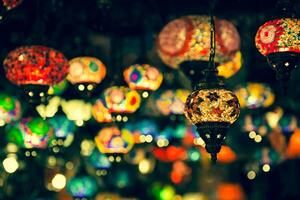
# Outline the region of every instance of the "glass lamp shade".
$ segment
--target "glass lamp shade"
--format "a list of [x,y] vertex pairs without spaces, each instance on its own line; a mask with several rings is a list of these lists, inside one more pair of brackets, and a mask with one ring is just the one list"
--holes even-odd
[[268,21],[259,28],[256,34],[255,40],[256,46],[259,52],[263,55],[267,57],[269,65],[273,68],[276,72],[277,79],[285,81],[289,79],[290,77],[291,70],[299,65],[300,59],[300,39],[299,35],[300,27],[300,20],[296,18],[283,18],[279,19]]
[[89,176],[76,176],[72,178],[67,182],[67,190],[70,195],[75,198],[80,199],[85,198],[90,198],[94,196],[96,194],[97,190],[97,183],[95,179]]
[[107,123],[112,122],[112,116],[109,110],[105,105],[103,100],[102,99],[98,99],[92,107],[92,114],[95,120],[100,123]]
[[189,90],[181,89],[177,89],[175,90],[167,90],[161,93],[156,100],[156,105],[158,109],[162,114],[166,116],[172,114],[183,114],[184,112],[184,105],[188,96],[190,93],[190,91]]
[[95,141],[96,145],[101,153],[110,154],[124,154],[129,152],[132,148],[134,144],[134,140],[131,132],[126,129],[124,129],[120,130],[120,129],[114,126],[110,126],[112,127],[106,127],[100,130],[96,137],[95,136]]
[[4,6],[4,8],[5,6],[7,10],[13,9],[14,8],[21,4],[23,1],[24,0],[2,0],[2,2]]
[[191,93],[187,99],[185,107],[185,114],[187,118],[192,124],[197,125],[202,123],[219,122],[230,124],[234,123],[238,117],[240,112],[238,99],[233,93],[228,90],[222,89],[206,89],[204,90],[198,90]]
[[236,95],[239,101],[241,108],[245,108],[254,109],[263,107],[265,108],[270,106],[274,103],[275,97],[275,96],[273,92],[269,86],[265,84],[249,82],[246,85],[238,87],[235,91],[235,95]]
[[186,117],[191,123],[195,125],[200,136],[206,144],[205,147],[206,151],[211,154],[211,159],[214,163],[217,159],[217,153],[221,150],[221,146],[225,138],[227,130],[231,124],[235,122],[239,116],[240,110],[238,100],[236,96],[231,91],[220,88],[215,89],[204,89],[196,90],[191,93],[187,99],[185,106],[185,113]]
[[76,57],[78,58],[74,58],[69,62],[70,66],[70,70],[66,80],[70,81],[72,84],[83,83],[93,83],[98,84],[103,80],[106,75],[106,68],[104,64],[98,59],[93,57]]
[[53,129],[48,122],[40,118],[23,118],[22,120],[8,127],[6,131],[7,141],[15,144],[22,148],[45,148],[48,146],[48,142],[49,142],[53,135]]
[[67,76],[69,69],[69,65],[68,61],[61,52],[51,48],[43,46],[22,46],[10,52],[6,57],[3,64],[6,76],[11,83],[18,85],[45,85],[49,86],[60,83]]
[[91,162],[91,165],[97,169],[103,170],[101,169],[107,169],[111,167],[111,163],[106,155],[101,153],[98,149],[95,149],[92,153],[89,158],[90,164]]
[[124,78],[128,85],[131,89],[140,90],[145,90],[156,91],[160,86],[163,80],[163,74],[156,68],[150,65],[146,64],[135,64],[130,66],[126,69],[125,70],[123,74]]
[[[165,64],[173,68],[178,68],[181,63],[185,61],[199,60],[202,61],[208,61],[210,53],[210,20],[209,16],[185,16],[183,17],[169,22],[158,35],[157,46],[157,50],[160,57]],[[228,21],[215,19],[216,29],[216,54],[215,61],[218,63],[223,63],[230,60],[231,56],[239,50],[240,46],[240,37],[234,25]]]
[[54,130],[54,134],[58,145],[66,147],[70,146],[74,138],[74,133],[76,129],[76,127],[74,123],[66,118],[65,116],[59,115],[61,116],[56,116],[48,120],[50,124],[53,128]]
[[5,124],[13,122],[13,121],[17,121],[21,116],[21,106],[19,101],[15,98],[7,94],[1,93],[0,94],[0,126],[4,126]]
[[133,113],[140,107],[141,99],[141,98],[139,94],[136,90],[131,90],[130,88],[122,86],[118,87],[119,86],[114,86],[109,88],[104,91],[104,98],[105,104],[111,113]]
[[68,100],[70,101],[63,100],[62,99],[61,104],[63,112],[64,112],[69,120],[74,121],[75,121],[76,125],[82,125],[84,121],[88,121],[92,116],[92,111],[91,113],[92,107],[92,105],[91,104],[79,99]]

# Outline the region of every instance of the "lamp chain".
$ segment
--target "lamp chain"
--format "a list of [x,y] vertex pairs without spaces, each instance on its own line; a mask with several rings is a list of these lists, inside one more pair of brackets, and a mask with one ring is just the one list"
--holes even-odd
[[210,70],[215,71],[216,69],[214,60],[215,58],[216,43],[215,40],[215,27],[214,14],[215,0],[211,0],[210,7],[210,49],[209,66]]

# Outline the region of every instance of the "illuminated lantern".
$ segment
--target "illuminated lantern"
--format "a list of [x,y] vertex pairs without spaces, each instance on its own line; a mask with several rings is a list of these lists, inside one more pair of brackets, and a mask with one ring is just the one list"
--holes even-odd
[[0,94],[0,126],[4,126],[5,124],[10,123],[19,119],[21,115],[21,106],[19,101],[15,98],[7,94],[1,93]]
[[218,161],[219,163],[223,163],[226,164],[231,163],[235,161],[237,156],[236,155],[234,151],[228,146],[222,146],[220,151],[218,155]]
[[126,123],[124,127],[126,129],[130,130],[132,133],[134,137],[135,143],[148,143],[152,142],[154,138],[156,138],[159,134],[159,132],[157,124],[155,121],[149,119],[145,119],[143,120],[139,120],[134,123]]
[[[210,16],[185,16],[178,19],[173,20],[166,25],[159,34],[157,42],[157,50],[160,57],[165,64],[173,68],[180,68],[196,83],[203,75],[201,71],[203,70],[199,64],[200,62],[206,63],[209,61],[211,44],[210,35]],[[215,62],[221,64],[231,60],[234,55],[240,48],[240,37],[235,27],[230,21],[215,19],[216,35],[216,53]]]
[[279,18],[267,22],[260,26],[256,34],[255,40],[256,46],[259,52],[264,56],[266,56],[269,64],[276,72],[276,76],[278,80],[285,81],[289,80],[290,76],[292,70],[298,66],[300,59],[299,55],[300,51],[300,39],[298,35],[300,30],[300,20],[296,18]]
[[[99,170],[105,170],[106,170],[111,167],[111,163],[106,155],[101,153],[98,149],[95,149],[92,153],[89,158],[89,160],[93,167],[94,167]],[[103,176],[106,172],[102,171]],[[103,173],[104,172],[104,174]]]
[[12,9],[16,7],[22,3],[24,1],[22,0],[2,0],[3,4],[6,8],[8,10]]
[[50,86],[57,84],[64,80],[67,75],[69,70],[69,66],[68,61],[61,52],[51,48],[43,46],[22,46],[9,53],[6,57],[3,63],[4,69],[7,77],[9,81],[24,88],[25,94],[32,98],[32,99],[37,97],[43,100],[44,96],[45,97]]
[[59,83],[52,86],[49,87],[51,88],[49,88],[47,93],[50,95],[60,95],[66,90],[68,86],[68,82],[65,80],[64,80]]
[[140,106],[141,100],[140,96],[137,91],[131,89],[127,87],[121,86],[119,87],[115,86],[109,88],[104,91],[104,99],[106,107],[108,108],[111,113],[134,113]]
[[76,57],[78,58],[74,58],[69,62],[70,66],[70,69],[69,74],[67,77],[68,81],[69,81],[73,84],[77,85],[79,91],[83,91],[86,89],[91,92],[95,87],[95,85],[100,83],[104,78],[106,75],[106,68],[104,64],[98,59],[93,57]]
[[217,159],[216,155],[220,150],[226,134],[228,127],[236,121],[238,117],[240,112],[238,100],[236,96],[231,91],[221,88],[216,89],[200,89],[195,91],[191,93],[187,99],[185,107],[185,114],[188,120],[193,124],[197,126],[197,130],[200,135],[200,137],[204,140],[206,144],[205,148],[211,155],[212,160],[214,161]]
[[[179,64],[185,61],[198,60],[208,61],[210,54],[210,20],[209,16],[185,16],[178,19],[173,20],[166,25],[159,34],[157,44],[158,42],[158,52],[164,63],[173,68],[177,68]],[[240,49],[240,37],[234,25],[228,21],[215,19],[216,27],[216,35],[217,39],[216,50],[216,62],[219,63],[230,60],[230,56],[234,55],[234,53]]]
[[186,149],[182,147],[170,146],[169,147],[161,148],[154,148],[152,152],[155,157],[159,160],[163,162],[173,162],[177,161],[184,160],[187,158],[187,153]]
[[222,183],[218,185],[216,193],[217,193],[217,199],[220,200],[244,200],[246,199],[242,188],[239,184],[231,183]]
[[132,148],[134,144],[134,140],[132,134],[127,129],[123,129],[121,130],[114,126],[110,126],[112,127],[106,127],[100,130],[98,134],[95,138],[95,142],[100,152],[106,154],[124,154],[129,152]]
[[291,159],[296,158],[300,156],[300,131],[298,128],[292,135],[290,138],[287,149],[286,153],[287,157]]
[[70,146],[74,138],[74,133],[76,128],[75,124],[71,121],[70,121],[64,116],[56,116],[52,118],[51,118],[48,120],[51,126],[53,127],[54,131],[55,138],[53,142],[52,140],[52,145],[53,143],[56,144],[57,142],[57,145],[66,147]]
[[24,118],[19,122],[18,122],[11,126],[7,127],[6,135],[7,139],[7,141],[15,144],[23,148],[45,148],[48,146],[48,142],[49,142],[53,135],[53,129],[48,122],[40,118]]
[[181,161],[177,161],[173,163],[172,172],[171,170],[170,177],[171,181],[175,184],[179,184],[183,182],[190,176],[191,172],[192,171],[190,167],[183,162]]
[[125,80],[131,89],[139,90],[143,90],[156,91],[160,86],[162,82],[163,78],[163,76],[161,72],[156,68],[150,65],[146,64],[136,64],[130,66],[126,69],[125,70],[123,74]]
[[112,122],[112,116],[109,110],[105,105],[102,99],[98,99],[92,107],[92,114],[95,120],[100,123],[107,123]]
[[91,198],[96,194],[97,190],[97,183],[95,179],[89,176],[85,176],[83,175],[81,176],[76,176],[70,179],[67,183],[67,190],[70,195],[76,199],[84,199]]
[[160,94],[160,95],[156,100],[156,105],[158,109],[163,115],[178,114],[183,114],[184,112],[184,106],[187,98],[190,93],[190,91],[189,90],[181,89],[177,89],[175,90],[167,90]]
[[66,115],[68,119],[75,122],[77,126],[82,126],[84,122],[84,121],[88,121],[92,116],[92,105],[82,100],[76,99],[72,99],[74,100],[65,101],[64,99],[61,103],[62,109],[63,111]]
[[260,83],[248,83],[244,86],[241,86],[236,89],[235,93],[239,101],[241,108],[245,108],[254,109],[263,107],[265,108],[270,106],[274,103],[275,97],[275,96],[271,88],[264,84]]

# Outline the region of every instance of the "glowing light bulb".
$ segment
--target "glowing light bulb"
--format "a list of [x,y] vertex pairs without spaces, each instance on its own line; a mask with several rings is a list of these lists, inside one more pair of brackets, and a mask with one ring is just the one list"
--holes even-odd
[[265,172],[269,172],[271,168],[269,164],[264,164],[262,168],[263,171]]
[[253,171],[249,171],[247,174],[248,179],[252,180],[255,179],[256,175],[257,174]]
[[56,174],[53,178],[51,184],[52,182],[52,186],[56,189],[59,190],[63,189],[66,185],[66,177],[62,174]]
[[19,167],[19,163],[17,162],[16,158],[12,157],[8,157],[4,159],[2,165],[3,163],[3,166],[6,172],[10,173],[14,173]]

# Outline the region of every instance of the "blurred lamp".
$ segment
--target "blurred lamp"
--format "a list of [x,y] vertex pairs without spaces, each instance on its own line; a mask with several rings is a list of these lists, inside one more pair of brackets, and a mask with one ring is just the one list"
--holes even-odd
[[104,92],[104,98],[105,104],[111,113],[133,113],[140,107],[141,99],[140,95],[139,94],[136,90],[131,90],[130,88],[122,86],[118,87],[119,86],[112,86],[114,87],[107,88]]
[[97,184],[96,180],[92,177],[88,176],[79,176],[81,175],[73,177],[67,182],[67,190],[69,194],[73,197],[77,199],[84,199],[91,198],[96,194],[97,190]]
[[16,7],[22,3],[24,1],[22,0],[2,0],[2,2],[4,6],[4,8],[5,6],[7,10],[10,10]]
[[126,69],[125,70],[123,74],[125,80],[131,89],[138,90],[143,90],[156,91],[160,86],[162,82],[163,78],[163,74],[156,68],[150,65],[146,64],[135,64],[130,66]]
[[102,123],[107,123],[112,122],[112,116],[109,110],[105,105],[103,100],[98,98],[92,107],[92,113],[93,117],[97,122]]
[[19,101],[15,98],[9,95],[4,93],[0,93],[0,126],[4,126],[5,124],[10,123],[19,119],[21,115],[21,106]]

